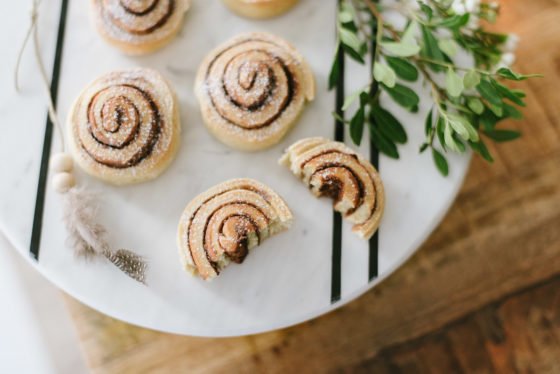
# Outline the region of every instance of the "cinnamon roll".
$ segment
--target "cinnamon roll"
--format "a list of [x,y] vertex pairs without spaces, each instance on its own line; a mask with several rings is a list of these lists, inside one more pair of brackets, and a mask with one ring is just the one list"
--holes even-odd
[[107,74],[97,79],[85,88],[72,107],[67,121],[69,145],[76,162],[88,173],[103,180],[119,185],[145,181],[156,177],[168,166],[174,157],[179,144],[180,128],[179,111],[175,96],[171,88],[159,73],[150,69],[131,69]]
[[314,79],[309,66],[300,54],[287,42],[273,35],[266,33],[247,33],[236,37],[217,48],[204,59],[196,77],[195,92],[200,103],[203,119],[212,134],[225,144],[237,149],[253,151],[266,148],[278,142],[294,124],[307,102],[313,100],[315,91]]
[[190,5],[190,0],[91,0],[95,23],[100,34],[111,44],[128,54],[135,55],[150,53],[170,42],[180,29],[184,16]]
[[223,0],[228,7],[236,13],[242,16],[257,19],[270,18],[281,14],[287,11],[296,4],[299,0]]
[[242,263],[249,251],[267,238],[286,229],[291,225],[292,215],[285,202],[271,189],[263,184],[251,179],[235,179],[220,184],[197,196],[186,207],[180,219],[177,237],[180,257],[185,269],[189,272],[206,280],[214,278],[231,262]]
[[371,163],[342,143],[317,137],[300,140],[288,148],[279,162],[287,167],[307,185],[316,197],[327,196],[334,199],[334,209],[344,215],[347,220],[354,224],[353,229],[361,238],[367,239],[371,238],[377,229],[384,210],[385,200],[383,185],[379,175]]

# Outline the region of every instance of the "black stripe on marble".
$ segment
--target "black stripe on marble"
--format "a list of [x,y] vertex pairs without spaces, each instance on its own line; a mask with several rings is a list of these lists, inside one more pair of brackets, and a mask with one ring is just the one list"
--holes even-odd
[[[341,297],[341,285],[342,229],[342,217],[340,213],[333,211],[332,253],[331,282],[331,304],[339,301]],[[342,48],[339,49],[336,57],[338,61],[338,74],[339,78],[335,92],[335,110],[339,117],[343,119],[344,113],[342,109],[344,101],[344,54]],[[334,137],[336,141],[344,142],[344,123],[336,118],[335,125]]]
[[[374,235],[370,238],[369,243],[368,275],[368,280],[370,281],[374,279],[378,276],[378,256],[379,230],[377,230]],[[373,166],[379,171],[379,151],[370,139],[370,160]],[[371,68],[373,72],[374,59],[375,53],[372,51],[375,51],[377,47],[375,38],[373,38],[371,46]],[[378,85],[375,81],[371,88],[371,94],[374,95],[379,89]],[[374,22],[372,29],[372,35],[376,35],[377,29],[376,25]],[[376,126],[372,117],[370,119],[372,126]]]
[[[40,168],[33,221],[30,246],[30,255],[37,260],[39,259],[40,245],[42,229],[45,195],[49,161],[52,142],[53,128],[53,124],[47,114]],[[69,0],[62,0],[60,14],[52,76],[50,91],[54,104],[56,107],[62,59],[63,45]]]

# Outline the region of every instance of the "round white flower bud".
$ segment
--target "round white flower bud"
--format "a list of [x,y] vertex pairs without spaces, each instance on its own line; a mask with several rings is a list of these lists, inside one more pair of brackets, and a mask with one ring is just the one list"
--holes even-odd
[[519,39],[518,35],[512,33],[508,35],[507,39],[503,46],[504,53],[505,52],[514,52],[517,48],[518,42],[519,44]]
[[478,13],[480,10],[480,1],[478,0],[465,0],[463,1],[466,12],[471,13]]
[[507,67],[512,66],[515,61],[515,55],[512,53],[511,53],[507,52],[509,53],[504,53],[501,58],[500,62]]
[[455,1],[452,5],[452,7],[453,11],[459,15],[462,15],[466,13],[466,9],[464,3],[463,5],[462,1]]

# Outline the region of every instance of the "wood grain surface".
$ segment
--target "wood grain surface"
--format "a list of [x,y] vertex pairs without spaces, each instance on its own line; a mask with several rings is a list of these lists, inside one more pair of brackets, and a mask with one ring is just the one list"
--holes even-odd
[[560,0],[510,0],[502,1],[503,11],[497,29],[513,31],[521,36],[516,69],[522,72],[542,72],[546,78],[520,83],[521,87],[529,91],[525,120],[505,123],[503,127],[520,129],[525,135],[518,141],[491,147],[497,161],[490,165],[475,156],[465,184],[456,202],[441,225],[412,259],[378,287],[342,309],[310,322],[275,332],[232,339],[208,339],[174,336],[137,328],[102,315],[67,297],[68,305],[74,318],[89,365],[95,373],[263,372],[272,373],[308,372],[501,373],[521,372],[560,373]]

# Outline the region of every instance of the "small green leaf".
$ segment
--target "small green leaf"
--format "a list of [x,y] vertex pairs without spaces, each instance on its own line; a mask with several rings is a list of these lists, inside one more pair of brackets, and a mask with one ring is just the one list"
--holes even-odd
[[353,16],[352,12],[346,9],[342,9],[338,14],[338,18],[339,22],[344,23],[352,22],[353,20]]
[[479,84],[481,79],[480,75],[477,71],[473,70],[469,70],[465,75],[463,80],[464,86],[465,88],[470,89],[474,88],[475,87]]
[[490,103],[496,106],[501,106],[502,104],[501,96],[494,86],[489,82],[485,80],[482,80],[477,87],[478,92],[480,93],[482,97],[486,99]]
[[388,64],[395,72],[397,76],[404,80],[411,81],[416,81],[418,78],[418,71],[416,67],[405,59],[396,57],[386,56],[386,60]]
[[418,26],[417,22],[413,20],[409,24],[404,33],[401,39],[402,43],[408,44],[412,44],[417,45],[415,38],[415,37],[417,33]]
[[496,116],[501,118],[503,115],[503,106],[497,106],[493,104],[490,103],[488,107]]
[[485,129],[484,134],[493,140],[497,142],[505,142],[517,139],[521,136],[521,133],[517,131],[511,130],[507,130],[503,129],[504,130],[486,130]]
[[460,122],[462,127],[464,128],[467,133],[467,137],[463,137],[463,139],[467,140],[478,141],[479,138],[478,133],[474,127],[467,118],[461,115],[457,114],[451,114],[449,115],[450,121],[459,122]]
[[356,145],[360,145],[363,133],[365,118],[364,108],[360,107],[356,113],[355,113],[350,122],[350,134],[353,141]]
[[460,149],[452,135],[452,129],[450,123],[446,120],[444,128],[444,138],[445,144],[447,148],[458,153],[460,152]]
[[343,1],[341,1],[340,6],[340,12],[345,12],[351,14],[353,17],[355,14],[354,9],[352,5],[347,2]]
[[511,105],[504,103],[503,110],[503,116],[507,118],[513,118],[511,119],[519,120],[523,118],[523,115],[518,109]]
[[396,75],[392,68],[385,64],[381,62],[375,62],[373,71],[374,77],[377,82],[380,82],[389,87],[394,87],[396,82]]
[[[422,25],[421,27],[423,44],[422,49],[422,55],[436,61],[445,62],[444,56],[438,45],[435,37],[428,27]],[[441,71],[442,67],[436,64],[428,64],[432,70],[437,71]]]
[[425,135],[428,136],[429,136],[433,128],[433,107],[429,112],[425,120]]
[[455,141],[455,143],[459,149],[460,154],[461,153],[464,153],[466,149],[466,147],[462,140],[461,140],[460,136],[457,135],[457,133],[453,133],[452,135]]
[[380,132],[390,139],[394,142],[404,144],[407,140],[407,135],[405,130],[401,123],[389,112],[382,108],[377,105],[371,107],[371,115],[375,121]]
[[347,45],[343,43],[342,44],[342,48],[345,54],[354,60],[360,63],[361,64],[365,64],[364,55],[365,54],[361,52],[363,51],[356,51]]
[[339,31],[339,35],[341,42],[352,49],[358,53],[360,53],[362,43],[357,35],[353,32],[345,28],[340,28]]
[[452,129],[461,136],[465,140],[469,139],[469,133],[461,120],[457,119],[459,118],[452,117],[449,114],[448,121],[448,122]]
[[448,176],[449,172],[449,168],[448,163],[446,159],[443,154],[437,150],[433,148],[432,149],[432,154],[434,162],[436,166],[440,173],[444,176]]
[[423,143],[420,147],[419,149],[419,153],[423,153],[429,146],[429,144],[427,143]]
[[418,2],[419,5],[421,9],[429,20],[433,17],[433,11],[431,7],[426,4],[422,2]]
[[523,90],[519,89],[510,89],[510,91],[514,93],[517,97],[522,99],[526,97],[526,93]]
[[479,120],[485,130],[493,130],[497,123],[500,119],[489,110],[486,110],[480,115]]
[[478,153],[486,160],[490,162],[494,161],[484,142],[481,139],[477,142],[473,142],[469,141],[469,144],[474,151]]
[[461,15],[456,15],[446,18],[444,18],[440,23],[439,21],[438,26],[450,28],[458,28],[463,26],[467,24],[469,20],[470,16],[469,12]]
[[525,104],[521,98],[512,90],[505,86],[495,81],[492,82],[492,83],[499,93],[504,97],[508,99],[514,103],[520,106],[525,106]]
[[449,68],[446,75],[446,88],[448,93],[453,97],[459,97],[461,94],[464,88],[463,84],[463,80],[453,69]]
[[513,72],[510,68],[505,67],[501,67],[497,72],[498,75],[506,79],[517,81],[521,81],[530,78],[539,77],[543,77],[543,75],[541,74],[534,74],[524,75]]
[[448,56],[453,57],[458,53],[459,47],[457,43],[452,39],[448,38],[449,39],[441,39],[438,41],[438,45],[441,51],[448,55]]
[[445,151],[446,149],[444,131],[446,127],[445,120],[440,115],[437,119],[436,124],[436,133],[441,146],[442,146]]
[[381,47],[385,49],[388,53],[394,56],[404,57],[408,57],[413,56],[419,53],[420,47],[416,44],[411,43],[393,42],[381,42]]
[[468,107],[475,113],[479,115],[483,113],[484,109],[484,105],[481,100],[475,97],[470,97],[472,98],[468,98],[467,103]]
[[392,158],[397,159],[399,158],[399,154],[396,145],[389,139],[384,136],[375,126],[370,123],[369,126],[370,134],[370,138],[372,142],[379,151]]
[[345,123],[349,122],[344,119],[344,118],[334,111],[330,114],[332,114],[336,121],[340,122],[341,123]]
[[342,110],[345,111],[351,106],[353,102],[357,100],[357,99],[364,91],[364,89],[360,89],[352,93],[351,95],[347,96],[343,103]]
[[413,108],[418,105],[420,99],[416,93],[411,89],[403,85],[397,83],[394,87],[390,87],[384,86],[383,87],[392,98],[396,102],[405,108],[409,109]]
[[333,58],[333,63],[330,70],[329,77],[329,90],[332,90],[338,84],[340,76],[340,60],[338,57],[341,47],[339,42],[337,46],[334,59]]

